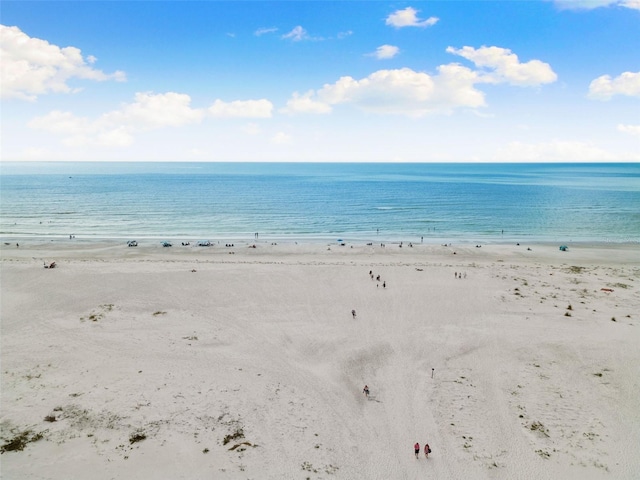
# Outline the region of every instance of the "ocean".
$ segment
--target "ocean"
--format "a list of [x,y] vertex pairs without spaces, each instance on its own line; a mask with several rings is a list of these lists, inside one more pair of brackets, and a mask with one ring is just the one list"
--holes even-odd
[[549,242],[640,243],[640,164],[508,164],[252,163],[89,163],[66,162],[21,163],[0,163],[0,237],[4,240],[70,238],[89,240],[113,239],[147,241],[253,241],[257,232],[261,241],[279,241],[412,242],[439,243],[448,242],[493,243],[528,241]]

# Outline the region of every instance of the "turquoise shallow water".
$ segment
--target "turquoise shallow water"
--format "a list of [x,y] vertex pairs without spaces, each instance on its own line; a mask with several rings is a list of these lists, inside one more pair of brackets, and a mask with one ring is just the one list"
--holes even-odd
[[4,162],[0,168],[0,235],[3,239],[32,237],[43,238],[67,237],[72,234],[85,239],[129,238],[144,239],[253,239],[256,231],[262,239],[377,241],[445,241],[494,242],[517,240],[640,243],[640,164],[375,164],[197,163],[55,163],[21,164]]

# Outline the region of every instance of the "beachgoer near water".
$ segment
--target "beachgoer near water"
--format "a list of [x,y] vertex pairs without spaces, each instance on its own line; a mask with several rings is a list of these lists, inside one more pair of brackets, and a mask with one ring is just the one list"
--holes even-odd
[[417,458],[419,458],[420,448],[420,446],[418,442],[416,442],[414,446],[415,456]]

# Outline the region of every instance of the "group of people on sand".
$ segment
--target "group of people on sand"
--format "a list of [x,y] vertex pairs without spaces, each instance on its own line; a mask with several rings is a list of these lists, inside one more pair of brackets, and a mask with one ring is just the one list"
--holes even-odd
[[[354,308],[351,312],[352,314],[352,318],[355,319],[356,317],[356,311]],[[375,276],[375,281],[379,282],[382,280],[381,279],[380,275]],[[374,280],[374,275],[372,270],[370,270],[369,273],[371,279]],[[386,281],[382,281],[382,284],[383,288],[386,288]],[[379,287],[379,283],[378,282],[377,287]]]
[[[424,454],[425,458],[429,458],[428,457],[431,452],[431,449],[428,443],[425,443],[424,448]],[[414,451],[416,459],[417,458],[419,458],[420,450],[420,445],[417,441],[414,446]],[[370,394],[370,390],[368,386],[369,385],[365,385],[363,389],[363,393],[368,400]]]
[[[429,458],[428,457],[432,450],[427,442],[424,446],[424,452],[425,458]],[[420,450],[420,446],[418,442],[415,442],[414,449],[416,458],[419,458]],[[369,273],[371,280],[381,281],[380,275],[375,275],[371,269]],[[363,393],[367,399],[369,399],[370,393],[369,385],[365,385],[363,389]],[[463,273],[455,272],[455,278],[463,278]],[[355,309],[351,311],[353,319],[357,318]],[[386,281],[383,281],[383,288],[386,288]],[[464,278],[466,278],[466,273],[464,273]]]
[[[404,247],[403,246],[403,242],[400,242],[399,247],[400,248]],[[408,247],[411,247],[412,249],[413,245],[410,241],[408,245],[410,246]]]
[[[428,457],[431,452],[431,449],[428,443],[425,443],[424,448],[424,452],[425,458],[429,458]],[[420,445],[417,441],[414,446],[414,451],[416,459],[417,458],[419,458],[420,450]],[[368,385],[365,385],[363,391],[365,397],[369,398],[370,392]]]
[[[379,275],[375,276],[375,281],[379,282],[381,281],[381,277],[382,276]],[[371,280],[374,280],[374,275],[372,270],[370,270],[369,273]],[[383,288],[386,288],[386,281],[382,281],[382,284]],[[377,287],[379,287],[379,283],[378,282]]]
[[[420,449],[420,445],[417,441],[414,446],[414,451],[416,459],[417,458],[419,458]],[[431,453],[431,451],[430,447],[428,443],[425,443],[424,448],[424,452],[425,458],[428,458],[429,453]]]

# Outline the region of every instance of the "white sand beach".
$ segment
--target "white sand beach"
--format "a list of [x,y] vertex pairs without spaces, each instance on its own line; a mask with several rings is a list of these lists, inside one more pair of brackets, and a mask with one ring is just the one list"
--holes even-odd
[[[380,245],[271,244],[201,247],[141,245],[24,242],[3,246],[1,253],[1,476],[7,479],[488,479],[638,479],[640,470],[640,246],[571,246],[566,253],[551,245],[413,245]],[[431,445],[431,456],[414,458],[413,444]],[[42,268],[55,260],[55,269]]]

